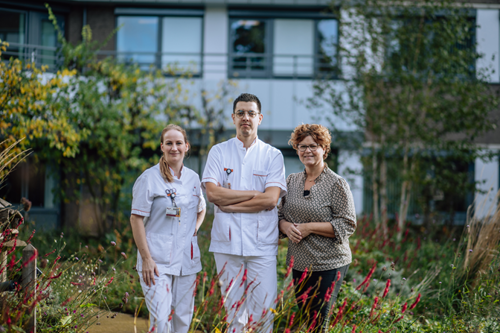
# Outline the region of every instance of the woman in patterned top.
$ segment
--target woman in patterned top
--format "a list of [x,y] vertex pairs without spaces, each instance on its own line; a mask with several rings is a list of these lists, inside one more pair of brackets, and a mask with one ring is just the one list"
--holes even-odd
[[[349,238],[356,229],[356,218],[353,197],[348,184],[344,179],[328,168],[324,161],[327,157],[330,150],[331,137],[328,129],[323,126],[314,124],[304,124],[295,128],[289,143],[293,146],[306,169],[302,172],[289,175],[287,179],[288,194],[282,199],[279,209],[279,227],[282,237],[288,237],[287,266],[294,257],[293,277],[296,287],[295,295],[302,312],[308,316],[310,323],[316,315],[317,327],[328,328],[329,311],[335,302],[343,279],[352,260],[349,244]],[[307,269],[308,277],[299,287],[298,282]],[[308,291],[308,299],[304,301],[301,295]],[[337,278],[340,271],[340,279]]]

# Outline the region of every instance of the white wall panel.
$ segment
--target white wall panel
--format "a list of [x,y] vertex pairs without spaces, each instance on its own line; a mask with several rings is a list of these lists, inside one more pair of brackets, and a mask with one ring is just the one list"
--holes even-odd
[[499,177],[499,165],[498,154],[493,160],[485,162],[478,158],[475,163],[475,181],[484,182],[479,184],[478,189],[487,193],[482,194],[478,193],[475,198],[475,204],[476,216],[481,218],[489,214],[491,206],[496,206],[497,202],[496,197],[498,191]]
[[[330,127],[330,123],[326,117],[331,117],[338,129],[345,130],[354,130],[355,126],[347,122],[334,117],[331,112],[331,108],[327,105],[320,109],[308,109],[306,105],[307,99],[313,96],[313,80],[255,79],[247,79],[245,80],[235,80],[239,83],[236,92],[235,97],[241,93],[245,92],[257,95],[261,101],[262,105],[262,111],[265,118],[262,125],[261,129],[286,130],[291,130],[301,123],[318,123]],[[335,86],[339,89],[343,89],[342,84],[340,82]]]
[[478,70],[485,69],[490,73],[488,80],[490,82],[500,82],[500,61],[499,57],[500,45],[500,25],[499,10],[487,9],[478,9],[477,12],[476,22],[479,27],[477,29],[477,49],[480,54],[483,54],[483,58],[479,59],[478,64]]
[[[356,211],[356,214],[360,215],[363,211],[363,178],[361,175],[362,168],[363,169],[359,154],[346,151],[340,151],[339,153],[338,162],[339,160],[338,174],[345,179],[348,183],[352,192]],[[350,172],[354,170],[354,173]]]
[[224,6],[207,6],[205,10],[204,23],[204,31],[203,50],[206,55],[204,57],[204,78],[212,80],[220,80],[226,78],[227,69],[228,35],[228,21],[227,8]]

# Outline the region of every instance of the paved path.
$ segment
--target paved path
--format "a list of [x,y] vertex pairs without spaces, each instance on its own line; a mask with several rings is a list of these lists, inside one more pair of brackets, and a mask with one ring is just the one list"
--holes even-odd
[[[95,323],[85,331],[91,333],[142,333],[148,331],[148,320],[144,318],[137,318],[137,322],[136,331],[134,329],[134,316],[127,314],[121,313],[110,313],[108,314],[102,314],[97,322],[99,325]],[[112,318],[114,314],[116,314],[116,317]]]

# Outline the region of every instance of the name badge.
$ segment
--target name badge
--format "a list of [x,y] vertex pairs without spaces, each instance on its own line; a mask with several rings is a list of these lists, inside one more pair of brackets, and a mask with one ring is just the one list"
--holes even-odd
[[167,207],[166,210],[166,216],[173,217],[181,217],[181,208],[177,207]]

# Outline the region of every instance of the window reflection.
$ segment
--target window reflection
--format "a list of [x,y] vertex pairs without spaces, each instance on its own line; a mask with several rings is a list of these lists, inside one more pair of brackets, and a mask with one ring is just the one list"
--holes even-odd
[[[41,28],[41,45],[49,47],[57,47],[57,34],[53,23],[48,20],[42,20]],[[55,62],[56,54],[55,50],[42,50],[40,51],[41,55],[41,63],[44,65],[53,65]]]
[[158,50],[158,17],[141,16],[131,17],[121,16],[123,17],[118,17],[118,27],[120,28],[117,34],[117,51],[120,52],[119,60],[126,61],[137,62],[142,68],[147,67],[158,62],[156,58]]
[[233,70],[262,70],[266,69],[266,57],[260,55],[265,55],[266,49],[266,22],[262,20],[238,20],[232,23],[231,27],[233,34],[233,44],[232,51],[237,56],[233,58]]
[[[2,41],[6,41],[10,43],[24,44],[26,39],[25,30],[25,14],[16,12],[0,10],[0,38]],[[8,59],[13,56],[15,57],[19,57],[23,51],[23,49],[19,47],[12,45],[7,51],[2,54],[2,59]]]
[[337,56],[338,34],[338,21],[334,19],[325,19],[318,22],[319,53],[318,56],[318,71],[324,72],[327,71],[331,71],[331,69],[337,65],[337,61],[336,54]]

